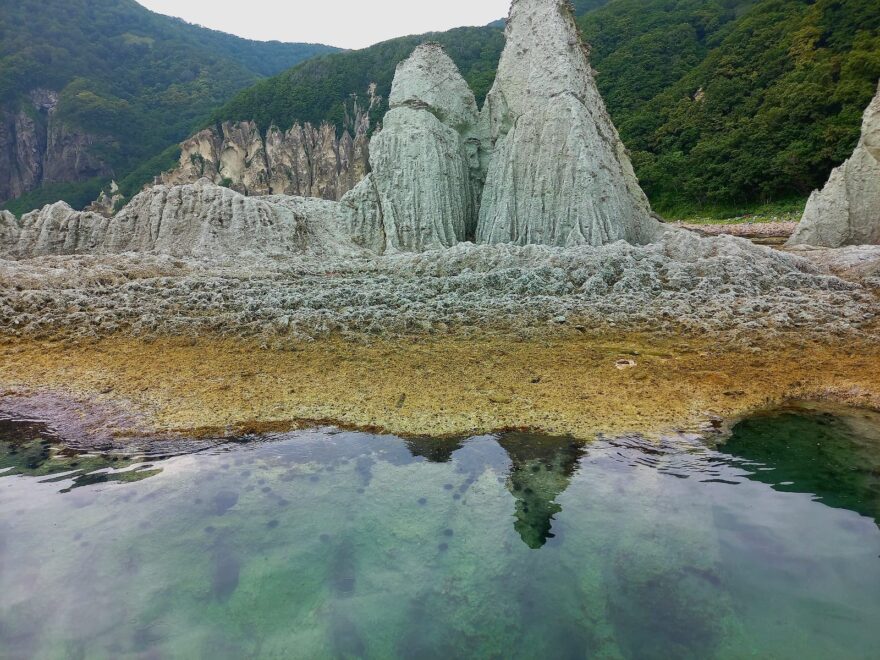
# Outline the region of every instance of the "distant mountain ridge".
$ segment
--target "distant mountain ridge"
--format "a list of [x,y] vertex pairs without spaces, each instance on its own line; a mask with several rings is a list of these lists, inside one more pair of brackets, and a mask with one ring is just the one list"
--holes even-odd
[[78,205],[92,198],[109,177],[123,178],[139,165],[195,131],[214,108],[231,98],[235,92],[313,56],[339,49],[323,45],[249,41],[154,13],[131,0],[0,0],[0,203],[29,192],[26,207],[64,197]]

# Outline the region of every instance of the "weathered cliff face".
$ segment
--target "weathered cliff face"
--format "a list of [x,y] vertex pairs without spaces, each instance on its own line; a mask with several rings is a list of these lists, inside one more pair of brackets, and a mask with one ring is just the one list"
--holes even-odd
[[397,69],[383,126],[367,146],[368,114],[353,106],[354,135],[337,138],[334,127],[295,126],[285,133],[273,127],[264,137],[253,122],[230,123],[199,133],[184,144],[180,167],[163,178],[167,182],[140,195],[108,222],[109,198],[94,207],[98,213],[75,214],[67,205],[54,205],[24,217],[15,250],[20,255],[92,252],[158,251],[174,255],[221,257],[250,253],[278,255],[308,251],[355,252],[363,248],[377,254],[448,248],[467,241],[558,246],[600,245],[620,240],[647,244],[663,233],[639,187],[622,144],[598,94],[587,58],[564,0],[515,0],[507,28],[508,40],[495,83],[481,115],[468,84],[439,44],[422,44]]
[[860,140],[852,156],[842,165],[833,171],[824,189],[814,192],[810,197],[801,222],[789,241],[788,245],[810,245],[822,247],[838,247],[852,245],[880,244],[880,86],[878,92],[865,112]]
[[285,132],[272,125],[263,137],[254,122],[229,122],[204,130],[182,143],[179,168],[160,176],[161,182],[169,186],[190,183],[206,178],[218,184],[223,184],[243,194],[254,195],[280,194],[338,200],[364,178],[368,170],[369,111],[379,101],[371,87],[367,108],[361,108],[356,99],[348,109],[345,129],[339,137],[335,127],[326,123],[316,127],[309,123],[295,125]]
[[384,118],[382,131],[374,136],[370,144],[370,163],[373,171],[343,202],[343,206],[352,209],[351,233],[360,243],[378,251],[415,251],[452,246],[474,236],[479,196],[471,176],[471,156],[467,140],[478,124],[478,113],[474,95],[452,61],[439,44],[428,43],[419,46],[409,58],[398,66],[392,88],[389,111]]
[[29,96],[25,106],[15,111],[9,110],[0,111],[0,203],[16,198],[44,184],[81,181],[95,177],[109,175],[109,169],[95,154],[95,148],[102,140],[81,130],[68,126],[57,117],[58,94],[48,90],[34,90]]
[[156,186],[138,195],[112,219],[94,212],[77,212],[65,203],[60,202],[23,216],[19,224],[5,215],[0,220],[0,230],[9,256],[29,256],[75,254],[111,254],[129,252],[155,252],[180,257],[219,259],[246,255],[280,257],[297,254],[348,256],[362,253],[341,230],[338,223],[338,206],[335,202],[286,196],[248,197],[204,180],[195,184],[179,186]]
[[507,25],[507,39],[493,87],[482,110],[490,151],[477,233],[478,242],[571,246],[584,244],[599,245],[622,239],[634,243],[652,242],[662,229],[652,217],[647,199],[641,190],[624,147],[599,95],[583,44],[565,0],[514,0]]

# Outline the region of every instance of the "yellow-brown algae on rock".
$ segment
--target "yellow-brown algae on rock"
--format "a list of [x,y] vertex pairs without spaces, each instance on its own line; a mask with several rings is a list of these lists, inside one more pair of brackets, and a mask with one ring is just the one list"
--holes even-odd
[[[120,421],[117,434],[237,435],[319,423],[413,435],[449,436],[522,428],[590,440],[598,434],[642,433],[649,436],[707,428],[709,420],[730,419],[757,409],[795,399],[826,400],[880,410],[880,345],[855,339],[840,343],[782,341],[762,345],[760,353],[742,344],[719,345],[716,340],[628,334],[597,336],[576,334],[525,341],[506,336],[462,337],[455,335],[356,342],[335,338],[297,345],[294,350],[267,350],[256,343],[206,336],[197,341],[163,337],[149,342],[127,338],[110,338],[74,346],[9,338],[0,348],[0,388],[8,394],[54,393],[94,406],[124,410],[139,420],[136,430]],[[638,368],[618,369],[618,363],[638,355]]]

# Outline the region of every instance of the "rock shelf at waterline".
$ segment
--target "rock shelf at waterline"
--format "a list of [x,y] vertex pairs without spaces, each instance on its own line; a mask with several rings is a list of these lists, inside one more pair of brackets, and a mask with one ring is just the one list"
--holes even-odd
[[357,341],[334,339],[299,343],[278,351],[253,342],[205,335],[198,339],[171,338],[146,341],[117,338],[93,342],[8,340],[0,348],[0,390],[5,394],[0,409],[15,409],[28,418],[41,418],[90,444],[139,437],[232,436],[267,430],[326,424],[412,435],[448,436],[511,429],[525,429],[580,438],[635,433],[652,436],[684,430],[693,433],[757,409],[794,399],[831,401],[880,410],[880,343],[852,337],[831,343],[758,340],[749,346],[720,344],[713,336],[683,338],[628,334],[586,335],[572,329],[570,336],[529,340],[508,336],[453,336]]

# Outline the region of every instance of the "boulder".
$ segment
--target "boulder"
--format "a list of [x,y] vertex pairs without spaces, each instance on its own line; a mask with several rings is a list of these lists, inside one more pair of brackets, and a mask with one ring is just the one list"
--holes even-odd
[[841,166],[833,170],[825,187],[811,195],[800,223],[789,241],[789,245],[810,245],[820,247],[833,247],[880,244],[880,87],[864,115],[861,137],[851,157]]
[[599,245],[621,240],[641,245],[655,240],[663,229],[652,216],[649,202],[640,187],[627,154],[596,87],[591,67],[568,4],[565,0],[514,0],[506,29],[506,42],[494,84],[488,95],[482,116],[489,154],[476,240],[485,243],[541,244],[554,246]]

